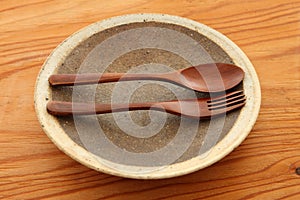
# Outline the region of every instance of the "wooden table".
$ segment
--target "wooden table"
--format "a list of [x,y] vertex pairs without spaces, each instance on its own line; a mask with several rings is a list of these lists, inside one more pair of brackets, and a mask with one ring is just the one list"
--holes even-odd
[[[138,0],[116,1],[118,0],[102,1],[75,0],[71,1],[49,0],[1,0],[0,5],[0,90],[0,198],[6,199],[97,199],[101,198],[112,199],[162,199],[166,198],[189,199],[281,199],[300,199],[300,176],[295,173],[296,168],[300,167],[300,50],[300,0],[268,0],[264,1],[252,0],[247,1],[233,0],[198,1],[188,0],[173,1],[159,0],[150,1]],[[212,166],[189,175],[171,179],[148,181],[126,179],[96,172],[76,162],[57,149],[43,132],[35,114],[33,100],[35,80],[43,63],[52,50],[72,33],[94,22],[117,15],[142,12],[165,13],[189,18],[205,24],[228,36],[246,53],[254,65],[260,80],[262,91],[262,104],[260,114],[254,127],[247,139],[228,156]]]

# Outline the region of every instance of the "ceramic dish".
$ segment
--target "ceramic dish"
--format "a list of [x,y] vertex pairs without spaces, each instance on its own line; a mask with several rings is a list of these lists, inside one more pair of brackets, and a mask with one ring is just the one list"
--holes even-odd
[[[135,14],[116,17],[92,24],[69,37],[55,49],[44,64],[38,77],[35,92],[35,106],[37,115],[43,129],[48,136],[61,150],[74,159],[87,166],[98,171],[118,176],[141,179],[154,179],[174,177],[190,173],[213,164],[227,155],[247,137],[257,118],[261,101],[259,81],[251,63],[244,53],[231,41],[220,33],[200,23],[180,17],[160,14]],[[172,84],[155,81],[137,81],[81,86],[50,87],[47,80],[51,74],[70,73],[115,72],[129,73],[140,72],[144,73],[165,72],[180,69],[194,65],[211,62],[220,62],[233,63],[241,67],[246,72],[243,82],[231,90],[243,89],[247,99],[246,105],[241,109],[212,120],[193,120],[155,111],[136,111],[90,116],[55,117],[47,113],[46,106],[48,101],[53,100],[112,103],[159,101],[196,97],[200,98],[209,95],[203,93],[195,92]]]

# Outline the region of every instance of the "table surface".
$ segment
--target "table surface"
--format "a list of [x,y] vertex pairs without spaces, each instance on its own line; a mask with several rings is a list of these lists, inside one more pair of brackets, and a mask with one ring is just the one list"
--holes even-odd
[[[28,1],[4,0],[0,2],[0,109],[0,199],[100,199],[163,199],[167,198],[190,199],[224,199],[300,199],[300,176],[295,172],[300,166],[300,66],[300,0],[268,0],[264,1],[252,0],[243,1],[237,0],[218,0],[210,1],[182,0],[178,1],[156,0],[99,1],[77,0],[70,1],[48,0],[32,0]],[[71,34],[94,22],[110,17],[124,14],[141,12],[154,13],[163,13],[185,17],[205,24],[224,34],[237,44],[247,55],[252,62],[259,76],[262,92],[262,102],[260,114],[254,127],[247,139],[229,155],[217,163],[207,168],[185,176],[161,180],[135,180],[122,178],[96,172],[76,162],[60,151],[43,132],[35,114],[33,100],[35,80],[44,61],[54,48]]]

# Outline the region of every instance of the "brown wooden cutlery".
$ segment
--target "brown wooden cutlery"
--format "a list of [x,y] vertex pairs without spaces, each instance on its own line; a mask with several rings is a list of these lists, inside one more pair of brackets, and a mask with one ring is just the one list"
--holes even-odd
[[[232,88],[238,84],[243,80],[244,74],[243,70],[235,65],[222,63],[211,63],[191,67],[174,72],[157,74],[132,74],[114,73],[92,74],[63,74],[51,75],[49,78],[49,82],[52,86],[92,84],[101,83],[121,81],[140,80],[155,80],[171,82],[197,91],[208,92],[216,92],[225,91]],[[152,102],[121,104],[87,103],[72,102],[54,101],[50,101],[47,105],[47,109],[50,114],[58,116],[79,115],[88,115],[137,110],[147,110],[151,109],[159,111],[167,112],[172,114],[195,118],[208,118],[220,115],[239,108],[245,105],[246,98],[242,91],[235,91],[222,96],[210,98],[193,99],[177,100],[161,102]]]
[[236,66],[231,64],[221,63],[209,63],[190,67],[173,72],[156,74],[154,73],[144,74],[114,73],[106,73],[100,74],[96,73],[82,74],[58,74],[49,76],[49,81],[50,85],[54,86],[65,85],[76,85],[91,84],[113,82],[121,81],[144,80],[156,80],[170,82],[189,88],[196,91],[203,92],[219,92],[227,90],[232,88],[238,84],[242,81],[244,77],[244,73],[242,69]]
[[237,91],[219,97],[213,98],[190,99],[182,100],[177,100],[162,102],[150,102],[138,103],[120,104],[90,103],[78,103],[72,102],[52,101],[47,104],[47,109],[49,113],[57,116],[80,115],[103,114],[107,113],[127,111],[138,110],[147,110],[151,109],[159,111],[167,112],[172,114],[195,118],[208,118],[222,114],[223,114],[241,107],[245,104],[245,96],[242,91]]

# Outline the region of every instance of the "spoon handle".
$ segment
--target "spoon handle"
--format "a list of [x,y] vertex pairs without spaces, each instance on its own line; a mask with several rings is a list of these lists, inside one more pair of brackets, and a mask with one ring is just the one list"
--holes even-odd
[[54,86],[63,85],[68,86],[78,84],[78,85],[91,84],[103,83],[112,82],[124,81],[139,80],[156,80],[171,81],[172,77],[174,77],[174,73],[158,73],[140,74],[118,73],[89,73],[85,74],[61,74],[51,75],[48,80],[49,80],[50,85]]
[[149,110],[150,108],[155,110],[164,111],[164,108],[158,103],[148,102],[141,103],[119,104],[108,104],[102,103],[98,104],[86,103],[80,103],[56,101],[52,101],[47,104],[47,110],[50,114],[58,116],[66,116],[75,114],[78,115],[104,114],[106,113],[119,112],[131,110]]

